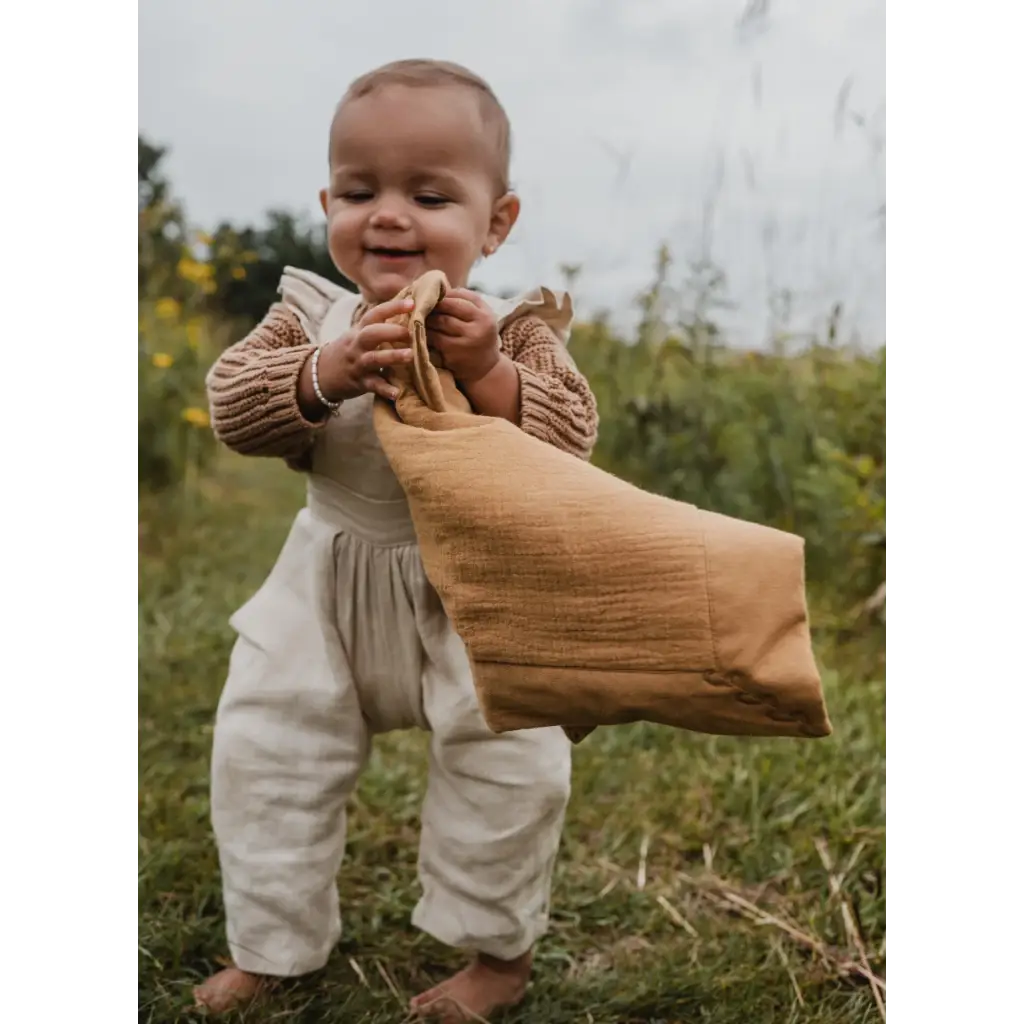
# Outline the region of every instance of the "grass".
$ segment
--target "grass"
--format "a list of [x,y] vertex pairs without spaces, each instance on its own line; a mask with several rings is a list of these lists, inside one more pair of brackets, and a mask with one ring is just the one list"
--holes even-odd
[[[881,668],[821,637],[820,652],[835,735],[825,741],[757,741],[707,737],[642,724],[597,732],[576,750],[572,798],[557,875],[552,930],[538,950],[536,976],[525,1004],[500,1018],[507,1024],[644,1024],[878,1021],[880,1014],[872,988],[852,970],[860,937],[873,971],[884,976],[884,680]],[[214,712],[233,639],[226,618],[258,586],[273,562],[302,494],[302,479],[277,465],[224,456],[210,475],[173,498],[140,497],[140,695],[139,1020],[161,1024],[198,1019],[190,991],[225,955],[218,869],[208,816],[208,759]],[[424,737],[409,733],[381,738],[353,803],[348,851],[339,881],[346,934],[323,973],[282,986],[266,1006],[238,1014],[237,1021],[395,1022],[403,1020],[405,1000],[461,963],[458,956],[411,929],[408,918],[417,896],[415,865],[419,801],[424,787]]]

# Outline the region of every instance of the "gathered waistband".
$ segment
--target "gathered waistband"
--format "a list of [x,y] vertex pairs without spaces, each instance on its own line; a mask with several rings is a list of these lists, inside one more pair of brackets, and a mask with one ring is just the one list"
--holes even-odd
[[347,532],[372,545],[389,547],[416,543],[416,536],[408,504],[404,498],[387,500],[369,498],[354,491],[327,477],[311,474],[307,479],[307,505],[313,515],[342,532]]

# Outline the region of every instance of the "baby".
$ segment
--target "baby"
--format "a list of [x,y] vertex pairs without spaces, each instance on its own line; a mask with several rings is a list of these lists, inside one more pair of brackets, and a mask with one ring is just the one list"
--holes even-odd
[[521,1000],[528,983],[533,945],[546,929],[552,875],[570,786],[570,744],[561,729],[540,729],[496,735],[483,722],[466,653],[422,567],[406,499],[376,440],[372,403],[396,397],[389,370],[411,362],[408,329],[387,321],[412,307],[394,296],[431,268],[443,271],[453,287],[428,320],[428,339],[478,414],[507,419],[532,436],[585,459],[594,445],[597,423],[594,397],[564,348],[572,316],[568,297],[543,288],[504,302],[466,289],[473,265],[502,246],[517,220],[521,202],[509,189],[510,129],[506,114],[486,83],[458,65],[422,60],[389,64],[356,80],[341,100],[330,128],[328,187],[321,192],[331,256],[339,271],[360,288],[357,297],[306,271],[286,270],[278,302],[253,332],[221,355],[207,378],[213,427],[220,441],[242,454],[279,457],[307,475],[307,500],[265,585],[231,618],[237,637],[217,715],[213,748],[211,810],[222,870],[228,942],[234,964],[195,989],[198,1003],[216,1012],[254,998],[269,978],[300,975],[323,967],[342,931],[336,878],[345,848],[346,809],[376,734],[407,727],[429,730],[431,738],[419,857],[422,892],[412,923],[439,941],[472,954],[467,968],[412,1000],[411,1011],[452,1021],[478,1019]]

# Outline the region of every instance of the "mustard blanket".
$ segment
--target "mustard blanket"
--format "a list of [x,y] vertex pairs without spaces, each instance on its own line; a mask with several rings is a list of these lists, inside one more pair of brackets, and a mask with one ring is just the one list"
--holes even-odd
[[488,725],[495,731],[561,725],[577,741],[596,727],[643,720],[706,733],[760,736],[823,737],[832,732],[810,641],[804,582],[804,543],[798,536],[709,512],[646,492],[529,436],[505,420],[476,415],[448,372],[432,364],[423,321],[448,288],[443,274],[431,271],[404,291],[416,301],[408,320],[415,354],[414,365],[393,375],[401,391],[395,404],[377,399],[373,420],[383,449],[407,495],[426,573],[468,650],[480,702]]

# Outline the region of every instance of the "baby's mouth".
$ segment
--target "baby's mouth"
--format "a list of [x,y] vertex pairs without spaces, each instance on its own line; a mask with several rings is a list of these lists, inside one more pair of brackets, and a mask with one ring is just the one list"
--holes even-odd
[[423,255],[423,250],[412,250],[387,247],[367,247],[366,250],[369,254],[380,258],[398,260],[414,258]]

